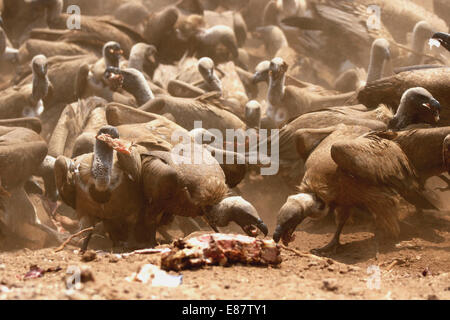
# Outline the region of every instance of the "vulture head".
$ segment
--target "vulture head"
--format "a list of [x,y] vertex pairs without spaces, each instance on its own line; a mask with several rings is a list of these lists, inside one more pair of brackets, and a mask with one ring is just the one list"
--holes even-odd
[[110,66],[106,68],[106,69],[103,76],[106,82],[107,83],[111,90],[116,91],[121,88],[122,88],[124,80],[124,77],[122,73],[122,70],[116,67]]
[[31,66],[33,75],[38,76],[36,77],[42,78],[46,77],[48,69],[48,63],[47,58],[43,55],[37,55],[32,59],[31,64]]
[[261,125],[261,116],[262,112],[261,110],[261,106],[258,101],[254,100],[250,100],[245,106],[245,121],[248,128],[260,129]]
[[120,44],[114,41],[111,41],[106,43],[103,47],[103,56],[105,60],[107,68],[109,66],[119,67],[119,63],[120,59],[123,54],[123,50],[121,48]]
[[393,129],[400,130],[412,124],[421,123],[426,123],[434,125],[439,121],[441,107],[439,102],[433,97],[429,91],[421,87],[414,87],[416,88],[411,88],[405,91],[401,99],[400,104],[395,115],[388,125],[388,129]]
[[134,68],[142,72],[143,70],[144,62],[146,61],[153,65],[156,64],[155,55],[157,54],[157,50],[155,46],[141,42],[136,44],[131,48],[130,57],[128,65],[129,68]]
[[447,171],[450,175],[450,135],[447,135],[443,143],[443,150],[444,164]]
[[255,72],[252,78],[252,84],[256,84],[260,82],[268,82],[269,80],[269,73],[271,61],[266,60],[261,62],[255,67]]
[[257,228],[266,236],[268,233],[268,228],[261,219],[253,205],[239,196],[224,198],[222,201],[213,207],[209,211],[206,215],[209,221],[213,224],[219,227],[226,227],[232,220],[236,223],[250,236],[256,236],[258,233]]
[[278,243],[281,239],[285,245],[287,245],[294,240],[293,234],[296,228],[305,218],[309,217],[315,219],[319,219],[325,216],[329,212],[328,208],[324,202],[316,197],[314,194],[302,193],[289,197],[286,203],[281,208],[277,218],[277,226],[273,236],[274,241]]
[[214,68],[215,66],[213,60],[208,57],[202,57],[198,62],[198,70],[200,73],[210,91],[217,91],[222,92],[222,84],[220,80],[216,75],[214,72]]
[[450,34],[442,32],[436,32],[432,37],[432,39],[435,39],[440,42],[440,44],[444,47],[449,51],[450,51]]
[[280,57],[276,57],[270,61],[269,74],[270,79],[277,80],[281,79],[285,74],[288,68],[288,66],[286,62],[281,58]]

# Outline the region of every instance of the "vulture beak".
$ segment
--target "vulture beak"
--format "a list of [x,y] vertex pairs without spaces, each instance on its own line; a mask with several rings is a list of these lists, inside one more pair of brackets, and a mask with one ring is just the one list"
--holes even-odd
[[123,75],[121,73],[119,68],[109,67],[105,70],[104,74],[104,78],[111,90],[115,91],[122,87],[124,79]]
[[450,51],[450,34],[445,33],[441,32],[436,32],[432,37],[432,39],[434,39],[438,40],[441,44],[443,46],[448,50]]
[[436,123],[439,122],[440,118],[440,112],[441,106],[439,102],[436,99],[432,98],[431,98],[429,102],[421,104],[424,106],[424,107],[432,111],[434,116],[434,119]]
[[252,78],[252,82],[253,84],[257,84],[257,83],[266,81],[268,77],[268,72],[255,72]]
[[290,242],[294,241],[295,237],[293,234],[296,228],[305,218],[309,217],[317,219],[322,217],[328,213],[328,209],[323,202],[317,200],[315,196],[310,194],[297,194],[299,195],[290,196],[285,204],[281,208],[277,218],[277,226],[273,236],[274,241],[278,243],[282,239],[283,244],[287,246]]
[[155,56],[157,52],[157,51],[156,47],[152,46],[150,46],[149,50],[148,48],[147,60],[153,64],[156,64],[156,60]]
[[386,60],[390,60],[391,58],[391,53],[389,48],[385,48],[385,56]]
[[239,225],[249,236],[256,237],[258,234],[258,228],[266,237],[268,233],[268,229],[265,223],[260,218],[255,207],[241,197],[236,196],[234,197],[229,197],[223,200],[211,210],[212,218],[219,227],[227,226],[230,221],[233,221]]

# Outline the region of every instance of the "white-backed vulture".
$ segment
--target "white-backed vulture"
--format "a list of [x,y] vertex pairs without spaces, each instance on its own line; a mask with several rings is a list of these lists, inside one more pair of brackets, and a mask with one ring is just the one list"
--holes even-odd
[[[418,208],[436,209],[421,192],[420,184],[412,162],[397,143],[381,137],[375,132],[368,132],[369,128],[340,125],[334,128],[316,129],[304,129],[305,136],[299,136],[297,148],[305,154],[309,154],[305,167],[306,171],[299,189],[300,193],[290,197],[280,211],[274,236],[275,241],[283,240],[286,245],[292,240],[292,234],[296,226],[307,217],[314,217],[321,216],[328,207],[336,211],[338,224],[337,231],[329,244],[317,251],[322,252],[334,251],[340,246],[339,237],[343,227],[350,213],[350,208],[354,207],[368,210],[375,220],[375,240],[378,241],[379,232],[385,230],[397,237],[400,233],[399,222],[399,209],[398,194]],[[322,135],[323,140],[315,149],[308,145],[309,135]]]
[[47,96],[51,85],[47,74],[48,72],[48,66],[47,59],[44,55],[39,55],[34,57],[31,63],[31,68],[32,74],[31,83],[27,83],[17,87],[11,87],[3,91],[2,97],[0,101],[0,119],[17,118],[25,116],[40,116],[44,110],[44,101]]
[[[114,244],[131,239],[134,234],[134,228],[138,217],[144,205],[144,201],[140,186],[140,177],[135,174],[135,166],[128,158],[124,161],[106,142],[97,139],[95,143],[94,152],[71,159],[60,155],[54,165],[56,184],[60,196],[65,203],[77,211],[78,218],[82,219],[92,226],[99,222],[103,222],[105,228]],[[116,127],[104,126],[98,132],[98,136],[107,135],[114,139],[120,137]],[[82,249],[86,249],[89,239],[83,245]]]

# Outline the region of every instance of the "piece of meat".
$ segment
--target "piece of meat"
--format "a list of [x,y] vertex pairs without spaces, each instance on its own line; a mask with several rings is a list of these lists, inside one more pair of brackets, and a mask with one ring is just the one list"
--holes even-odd
[[132,143],[128,141],[111,137],[109,134],[101,134],[95,138],[106,143],[112,148],[118,152],[129,155],[131,154],[131,149]]
[[239,263],[254,265],[276,265],[281,263],[280,250],[276,243],[271,240],[263,240],[241,235],[213,233],[215,234],[207,234],[187,239],[176,240],[173,245],[175,247],[169,252],[164,253],[161,258],[161,268],[167,270],[173,270],[177,271],[185,269],[198,268],[207,265],[227,265]]

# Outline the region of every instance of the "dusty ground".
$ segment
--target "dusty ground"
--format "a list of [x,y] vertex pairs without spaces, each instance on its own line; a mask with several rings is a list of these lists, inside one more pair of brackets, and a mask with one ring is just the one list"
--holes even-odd
[[[304,258],[282,248],[283,263],[278,267],[270,268],[244,266],[214,267],[193,271],[182,271],[183,283],[177,288],[153,287],[149,284],[131,283],[124,279],[147,263],[159,264],[159,255],[135,255],[119,259],[114,254],[121,251],[97,251],[96,260],[82,263],[80,256],[76,254],[74,245],[67,247],[64,251],[55,253],[53,248],[33,250],[26,248],[10,247],[0,253],[0,299],[450,299],[450,221],[443,219],[411,217],[404,224],[401,238],[395,241],[387,239],[381,246],[379,260],[374,260],[374,249],[370,224],[363,222],[346,226],[342,239],[344,247],[329,259]],[[303,252],[327,244],[335,229],[332,218],[319,223],[303,225],[296,233],[296,240],[289,246]],[[251,188],[253,196],[246,195],[258,208],[273,231],[277,211],[285,196],[269,193],[264,184],[256,182],[242,188],[245,195]],[[88,265],[94,277],[94,281],[87,282],[78,290],[67,290],[65,281],[67,269],[71,266]],[[32,265],[37,265],[43,269],[61,267],[60,271],[47,273],[40,279],[23,280],[24,275]],[[441,195],[448,200],[448,192]],[[379,279],[375,267],[379,267]]]

